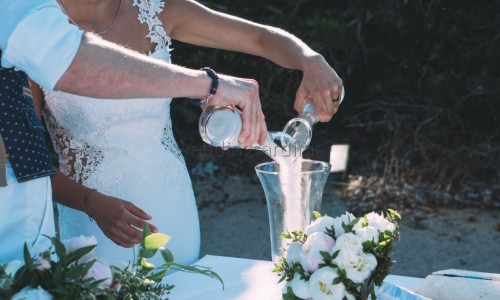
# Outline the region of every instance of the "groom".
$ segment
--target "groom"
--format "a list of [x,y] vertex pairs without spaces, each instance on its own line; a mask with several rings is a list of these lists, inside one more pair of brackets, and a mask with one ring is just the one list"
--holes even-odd
[[[55,0],[0,0],[0,59],[4,67],[16,66],[49,90],[56,89],[87,96],[110,98],[149,97],[163,98],[180,96],[204,99],[214,82],[205,71],[192,70],[156,61],[103,40],[91,34],[83,32],[69,23]],[[0,239],[3,245],[0,249],[0,262],[22,258],[22,248],[25,242],[35,253],[48,247],[48,240],[41,235],[54,236],[54,224],[52,208],[52,193],[50,179],[54,172],[44,140],[42,125],[34,112],[32,101],[26,92],[29,88],[25,73],[3,68],[0,73],[0,130],[5,150],[0,152],[0,174],[5,174],[0,191]],[[218,90],[223,90],[227,98],[221,98],[218,93],[210,99],[210,104],[239,104],[243,110],[261,112],[257,84],[253,81],[221,75]],[[251,144],[266,135],[264,119],[254,120],[247,118],[244,125],[245,129],[241,136],[244,144]],[[125,206],[123,231],[132,230],[130,224],[140,224],[149,219],[148,215],[137,208],[115,199]],[[74,199],[74,207],[84,209],[90,192],[80,187]],[[137,242],[137,236],[125,235],[123,244]],[[68,188],[66,184],[59,184],[60,189]]]
[[[22,258],[22,248],[25,242],[34,255],[50,247],[50,240],[42,235],[55,236],[52,200],[51,177],[53,177],[54,195],[62,195],[58,200],[63,204],[85,211],[86,208],[81,206],[82,200],[89,194],[89,189],[77,184],[57,171],[53,168],[49,152],[45,142],[44,127],[35,113],[26,75],[22,72],[11,69],[0,68],[0,221],[0,237],[3,245],[0,249],[0,263]],[[104,195],[93,190],[94,197],[99,196],[100,203],[110,203],[111,209],[120,212],[111,219],[109,211],[96,217],[96,221],[104,232],[120,232],[109,237],[118,244],[125,246],[131,246],[141,241],[142,233],[138,229],[129,225],[133,224],[141,229],[144,222],[151,219],[147,214],[129,202]],[[156,230],[155,226],[151,226],[152,230]],[[70,190],[69,194],[63,190]]]
[[[0,219],[2,223],[0,227],[0,237],[3,245],[0,249],[0,263],[22,257],[22,247],[25,241],[31,249],[39,252],[47,249],[51,242],[40,234],[45,234],[51,236],[55,235],[51,193],[50,176],[54,175],[54,169],[51,163],[50,155],[45,144],[42,125],[35,114],[32,101],[26,95],[24,91],[28,91],[27,80],[24,73],[8,69],[0,68],[0,134],[2,138],[0,145],[0,203]],[[31,213],[33,211],[41,213]]]

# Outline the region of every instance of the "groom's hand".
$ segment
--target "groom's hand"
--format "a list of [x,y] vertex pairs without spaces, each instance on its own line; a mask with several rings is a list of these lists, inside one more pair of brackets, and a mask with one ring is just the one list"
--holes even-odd
[[257,82],[252,79],[240,78],[219,74],[219,86],[216,93],[207,104],[211,106],[222,106],[229,105],[238,106],[242,112],[242,130],[239,139],[239,145],[242,147],[249,147],[257,143],[263,146],[267,133],[267,128],[261,106],[259,95],[259,87]]
[[[89,214],[96,222],[105,235],[118,245],[125,247],[131,247],[141,242],[142,238],[142,229],[147,220],[151,220],[151,216],[130,202],[102,194],[98,192],[90,194],[88,205],[90,209]],[[151,232],[157,232],[157,228],[150,224]]]

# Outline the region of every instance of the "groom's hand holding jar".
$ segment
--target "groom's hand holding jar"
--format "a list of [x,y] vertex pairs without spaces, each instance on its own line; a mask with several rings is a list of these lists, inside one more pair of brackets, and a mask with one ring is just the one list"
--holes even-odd
[[218,74],[217,77],[218,84],[215,93],[202,100],[202,108],[209,106],[221,106],[230,105],[237,106],[242,112],[242,130],[239,137],[239,144],[242,148],[251,146],[256,143],[263,144],[267,134],[267,128],[259,96],[259,87],[257,81],[252,79],[240,78],[226,75]]

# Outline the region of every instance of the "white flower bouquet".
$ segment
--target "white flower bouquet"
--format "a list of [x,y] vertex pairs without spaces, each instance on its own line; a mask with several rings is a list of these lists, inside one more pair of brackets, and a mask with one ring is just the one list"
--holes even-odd
[[[200,266],[186,266],[174,262],[172,253],[163,246],[170,240],[170,236],[160,233],[151,233],[147,224],[143,231],[143,239],[138,248],[138,255],[134,259],[135,263],[124,267],[109,265],[106,261],[96,258],[93,253],[93,249],[98,245],[95,236],[87,237],[81,236],[61,241],[56,238],[51,238],[52,248],[32,258],[25,244],[24,251],[24,263],[18,260],[7,263],[0,264],[0,299],[34,299],[43,300],[50,299],[113,300],[166,299],[171,290],[175,286],[163,282],[163,278],[169,270],[178,270],[202,274],[217,279],[223,284],[221,278],[214,272],[207,268]],[[165,261],[161,266],[155,266],[146,260],[154,256],[159,252]]]
[[400,236],[397,220],[401,218],[396,211],[389,209],[385,215],[372,212],[358,218],[348,212],[341,216],[334,218],[314,212],[315,220],[302,231],[296,231],[289,233],[284,233],[282,237],[290,240],[285,257],[280,257],[275,265],[275,271],[281,277],[280,281],[287,280],[282,296],[284,300],[308,299],[319,300],[342,300],[367,299],[371,295],[372,299],[376,299],[375,292],[375,285],[380,286],[385,277],[389,274],[393,263],[389,256],[392,250],[393,242],[398,241]]

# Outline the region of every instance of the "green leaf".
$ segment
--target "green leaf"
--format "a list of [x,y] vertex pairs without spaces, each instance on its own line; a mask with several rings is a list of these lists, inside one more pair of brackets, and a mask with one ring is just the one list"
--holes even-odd
[[140,258],[139,261],[139,265],[144,268],[148,270],[151,270],[155,268],[155,265],[151,263],[149,263],[146,259],[142,258]]
[[191,273],[196,273],[200,274],[216,279],[222,284],[222,288],[224,289],[224,283],[221,277],[215,272],[211,271],[211,269],[207,267],[199,266],[195,265],[191,266],[188,266],[173,262],[169,263],[166,263],[158,268],[158,269],[163,268],[167,268],[165,269],[172,268],[181,271]]
[[283,300],[301,300],[301,298],[297,297],[293,292],[292,288],[289,286],[288,286],[285,294],[284,292],[282,295]]
[[371,249],[372,248],[374,239],[373,238],[369,240],[368,240],[363,243],[363,248],[366,253],[369,249]]
[[331,261],[331,257],[327,251],[320,251],[320,253],[326,263],[330,262]]
[[395,216],[398,217],[399,220],[401,220],[401,215],[395,210],[388,208],[388,212],[389,212],[391,216]]
[[66,280],[67,279],[71,279],[75,281],[77,281],[84,277],[94,264],[96,261],[96,259],[94,259],[82,264],[76,265],[70,268],[67,268],[64,276]]
[[169,263],[174,261],[174,259],[173,255],[171,251],[165,248],[160,248],[160,252],[163,258],[166,263]]
[[63,258],[66,257],[66,249],[64,245],[59,239],[55,238],[51,238],[52,244],[54,245],[55,251],[57,255],[59,258]]
[[147,277],[146,278],[153,281],[158,282],[160,282],[166,274],[167,270],[166,269],[151,275]]
[[151,233],[150,229],[150,225],[148,223],[144,223],[143,230],[143,235],[142,239],[141,246],[145,248],[145,241],[146,237],[150,235]]
[[159,233],[153,233],[144,238],[144,248],[151,250],[152,249],[159,249],[159,248],[164,246],[171,238],[171,237],[165,234]]
[[369,222],[366,214],[363,219],[363,222],[362,227],[364,227],[368,226]]
[[338,250],[334,252],[331,256],[332,260],[336,258],[339,254],[340,250]]
[[353,227],[359,222],[360,218],[354,218],[350,223],[349,225],[352,227]]
[[312,213],[315,219],[317,219],[323,216],[319,213],[320,212],[314,211]]
[[92,245],[84,247],[83,247],[76,250],[72,253],[66,258],[66,263],[68,264],[72,262],[76,261],[85,255],[93,250],[97,245]]
[[279,283],[286,279],[286,277],[287,277],[285,273],[283,273],[280,278],[278,282]]
[[148,249],[141,247],[140,246],[138,257],[141,258],[151,258],[156,254],[157,250],[158,249]]
[[352,227],[351,227],[347,225],[343,222],[341,223],[342,227],[346,233],[348,233],[352,231]]
[[27,245],[27,243],[24,243],[24,249],[23,253],[25,264],[28,269],[29,270],[33,269],[33,264],[30,252],[29,251]]
[[346,270],[344,269],[339,268],[339,272],[338,272],[340,276],[345,278],[346,276],[347,278],[346,274]]

